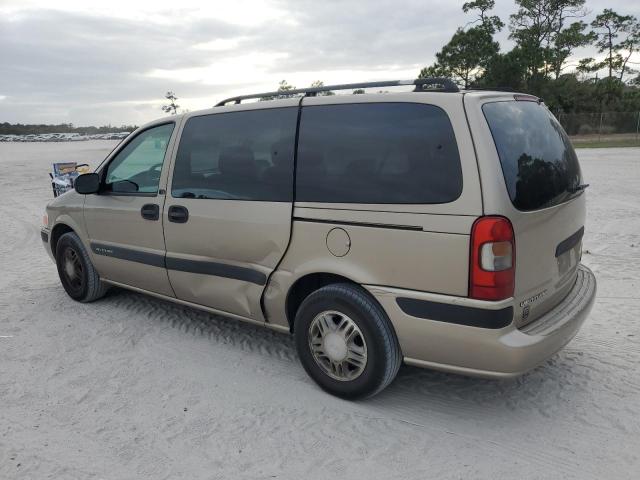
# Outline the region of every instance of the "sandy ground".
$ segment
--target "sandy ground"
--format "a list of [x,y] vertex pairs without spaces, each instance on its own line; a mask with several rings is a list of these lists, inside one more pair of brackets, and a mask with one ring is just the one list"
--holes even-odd
[[322,393],[305,374],[297,360],[293,343],[289,337],[125,291],[115,291],[106,298],[88,306],[70,301],[59,284],[55,268],[43,250],[38,232],[44,205],[51,197],[46,174],[52,161],[89,160],[95,165],[113,146],[113,142],[97,141],[74,144],[0,144],[0,479],[169,479],[292,478],[296,479],[523,478],[629,479],[640,477],[640,322],[637,314],[640,301],[640,149],[581,150],[579,154],[588,183],[589,210],[584,259],[599,278],[599,296],[591,316],[580,333],[561,353],[519,380],[505,382],[482,380],[404,367],[395,383],[376,398],[351,404]]

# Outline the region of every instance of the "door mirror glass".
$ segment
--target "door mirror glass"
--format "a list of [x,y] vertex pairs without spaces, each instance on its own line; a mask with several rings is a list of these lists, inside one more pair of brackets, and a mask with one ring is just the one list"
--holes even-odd
[[98,192],[100,184],[100,176],[96,173],[87,173],[89,174],[84,174],[77,177],[74,184],[75,190],[80,194],[94,194]]

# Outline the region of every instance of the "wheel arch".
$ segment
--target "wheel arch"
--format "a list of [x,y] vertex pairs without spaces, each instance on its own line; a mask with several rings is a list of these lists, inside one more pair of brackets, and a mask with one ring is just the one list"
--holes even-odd
[[57,243],[63,234],[71,232],[75,233],[80,239],[82,243],[91,255],[89,247],[89,239],[85,228],[83,228],[84,222],[82,208],[69,211],[59,211],[59,209],[48,209],[49,215],[49,219],[54,219],[52,223],[50,245],[52,253],[55,259]]
[[55,225],[52,230],[51,233],[50,247],[55,259],[57,246],[60,237],[66,233],[72,232],[76,233],[74,229],[66,223],[60,222]]
[[291,286],[287,292],[285,303],[285,310],[290,332],[293,333],[296,313],[301,304],[308,295],[321,288],[328,285],[338,283],[349,283],[355,285],[360,285],[351,279],[339,274],[324,272],[313,272],[305,275],[297,279]]

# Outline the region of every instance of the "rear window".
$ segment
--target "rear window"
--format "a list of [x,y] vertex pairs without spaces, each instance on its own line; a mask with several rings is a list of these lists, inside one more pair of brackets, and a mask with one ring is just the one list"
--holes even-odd
[[566,201],[576,194],[576,188],[581,184],[581,172],[577,157],[566,134],[558,122],[548,110],[536,102],[526,101],[504,101],[484,104],[482,109],[491,131],[497,150],[510,199],[517,209],[527,211],[550,207]]
[[451,202],[460,196],[462,189],[462,174],[457,144],[449,118],[441,108],[431,105],[407,103],[369,103],[302,107],[298,147],[296,197],[297,201],[336,203],[389,204],[427,204]]

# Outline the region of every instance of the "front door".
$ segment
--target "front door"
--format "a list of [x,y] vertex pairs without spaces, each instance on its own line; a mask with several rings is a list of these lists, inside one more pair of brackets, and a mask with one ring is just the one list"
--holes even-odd
[[164,264],[165,246],[162,227],[162,211],[164,196],[160,190],[166,185],[167,168],[164,161],[172,141],[175,124],[171,122],[149,128],[137,134],[115,153],[101,170],[101,186],[99,194],[86,196],[84,211],[85,220],[91,244],[92,258],[95,266],[102,278],[168,296],[174,296],[168,278]]
[[298,109],[296,100],[291,100],[288,107],[257,110],[248,105],[247,110],[228,112],[221,108],[219,113],[195,116],[186,119],[173,168],[164,211],[164,232],[167,251],[166,264],[170,280],[177,298],[257,321],[264,321],[260,305],[260,299],[268,278],[282,257],[289,242],[292,212],[294,144]]

